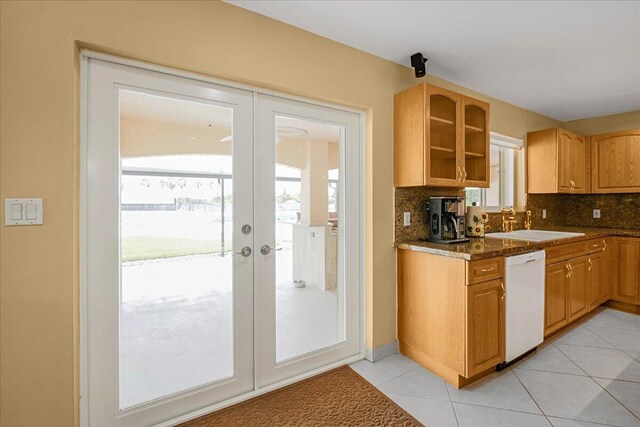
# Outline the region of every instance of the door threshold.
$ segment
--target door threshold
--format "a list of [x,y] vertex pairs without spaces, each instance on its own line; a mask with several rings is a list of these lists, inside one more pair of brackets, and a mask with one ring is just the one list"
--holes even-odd
[[364,359],[364,353],[360,353],[330,364],[273,384],[242,394],[226,400],[174,418],[161,423],[156,424],[155,427],[168,427],[183,423],[222,409],[251,399],[286,386],[290,385],[336,368],[345,365]]

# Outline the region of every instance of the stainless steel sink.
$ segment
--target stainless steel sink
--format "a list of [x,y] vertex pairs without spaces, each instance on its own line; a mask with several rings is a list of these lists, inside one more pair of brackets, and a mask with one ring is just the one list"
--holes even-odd
[[517,230],[512,232],[499,232],[486,234],[485,237],[490,238],[495,238],[527,241],[536,242],[541,242],[583,236],[585,233],[566,232],[539,230]]

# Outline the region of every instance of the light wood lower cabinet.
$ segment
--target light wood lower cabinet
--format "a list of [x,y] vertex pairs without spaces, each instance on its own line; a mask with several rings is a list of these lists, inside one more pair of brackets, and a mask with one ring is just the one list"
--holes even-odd
[[608,252],[599,252],[589,255],[588,262],[589,312],[608,300],[610,296],[609,285],[610,282],[609,277],[608,260],[609,262]]
[[505,349],[505,322],[504,303],[505,293],[502,278],[482,283],[467,286],[467,343],[468,347],[466,360],[467,364],[466,369],[467,376],[472,376],[482,372],[504,361]]
[[616,301],[635,304],[640,304],[640,238],[636,238],[616,237],[612,254],[612,274],[613,282],[611,298]]
[[470,382],[472,378],[494,368],[498,364],[504,361],[505,349],[504,263],[502,258],[469,262],[464,260],[415,251],[398,249],[397,254],[398,288],[398,339],[401,352],[439,375],[456,387],[461,387]]
[[569,267],[568,288],[568,321],[571,322],[587,313],[588,309],[588,278],[587,255],[568,262]]
[[547,250],[547,262],[552,261],[546,266],[545,281],[545,336],[549,335],[581,317],[608,300],[610,295],[608,267],[611,239],[599,239],[553,247]]
[[566,263],[558,263],[546,266],[545,281],[545,336],[565,326],[568,322],[567,295],[568,291],[568,269]]

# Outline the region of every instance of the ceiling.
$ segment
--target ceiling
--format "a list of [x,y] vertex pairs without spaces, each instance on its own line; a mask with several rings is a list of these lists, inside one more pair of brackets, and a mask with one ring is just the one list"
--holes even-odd
[[640,110],[640,2],[632,1],[388,1],[264,1],[242,0],[231,3],[395,62],[408,66],[411,53],[422,52],[428,59],[427,72],[465,87],[562,121]]

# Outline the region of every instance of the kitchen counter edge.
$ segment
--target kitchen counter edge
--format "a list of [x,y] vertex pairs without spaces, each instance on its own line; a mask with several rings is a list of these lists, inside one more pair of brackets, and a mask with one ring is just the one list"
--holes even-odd
[[470,238],[469,242],[457,244],[439,244],[421,240],[415,241],[397,242],[394,246],[398,249],[417,251],[437,255],[468,260],[475,260],[503,256],[515,255],[560,245],[612,236],[625,237],[640,237],[640,230],[632,229],[620,229],[573,227],[550,227],[544,229],[551,231],[562,231],[584,233],[583,237],[579,236],[542,242],[530,242],[519,240],[492,238]]

